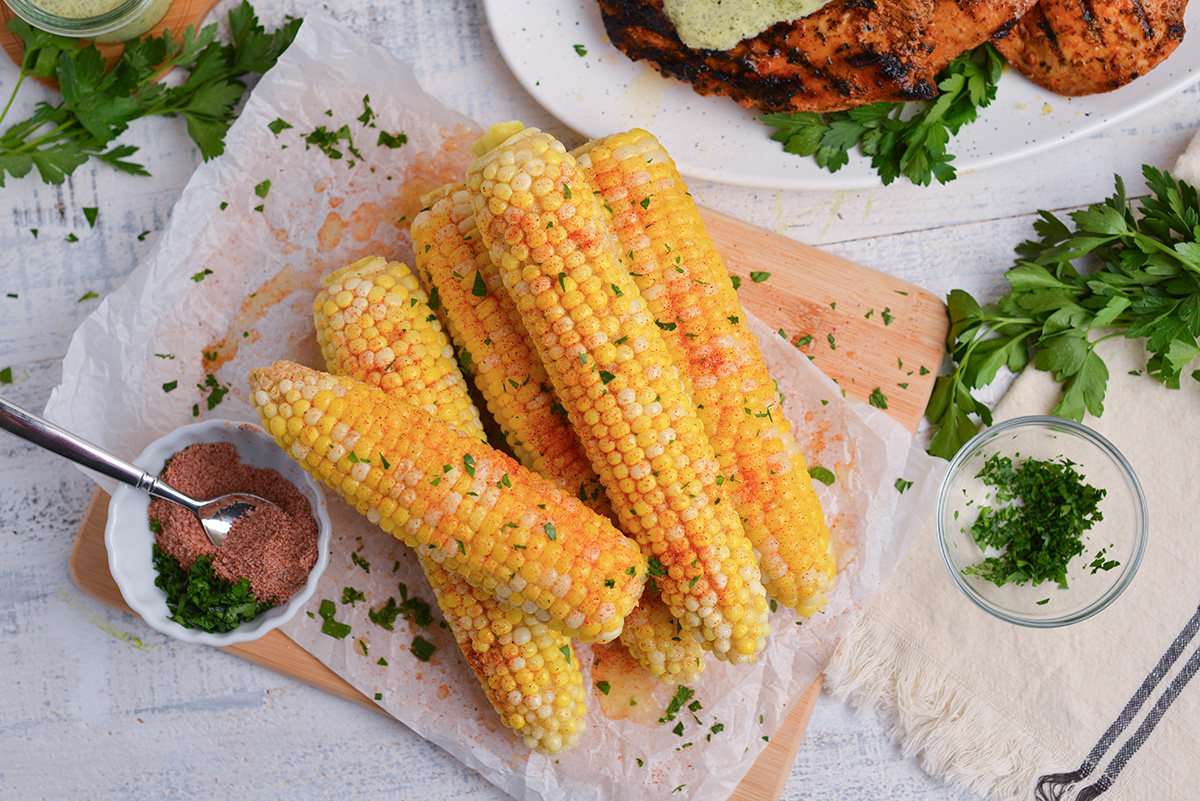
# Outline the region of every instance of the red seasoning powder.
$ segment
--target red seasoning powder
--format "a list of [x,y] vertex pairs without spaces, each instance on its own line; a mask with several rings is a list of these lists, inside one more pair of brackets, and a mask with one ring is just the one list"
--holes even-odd
[[158,521],[156,540],[160,548],[186,570],[201,553],[211,555],[215,574],[232,582],[245,576],[260,603],[282,604],[304,585],[317,557],[317,524],[307,498],[277,471],[242,463],[233,443],[200,443],[174,454],[160,477],[177,490],[203,501],[236,492],[252,493],[276,504],[281,510],[262,509],[240,520],[231,528],[221,548],[215,550],[194,513],[160,498],[152,498],[148,512],[151,521]]

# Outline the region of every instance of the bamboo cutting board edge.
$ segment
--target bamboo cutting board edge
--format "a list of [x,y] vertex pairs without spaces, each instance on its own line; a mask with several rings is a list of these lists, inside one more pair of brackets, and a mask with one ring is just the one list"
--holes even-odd
[[[866,401],[874,389],[886,387],[887,412],[910,431],[916,430],[942,359],[947,323],[943,304],[931,293],[889,276],[710,210],[701,210],[704,221],[730,272],[742,279],[739,296],[750,310],[789,339],[850,395]],[[791,706],[783,723],[734,792],[729,801],[777,801],[787,781],[822,683],[820,677]],[[377,711],[382,709],[277,629],[259,640],[223,648],[227,652]],[[71,576],[87,596],[131,613],[110,574],[103,539],[109,495],[98,489],[87,507],[70,558]]]

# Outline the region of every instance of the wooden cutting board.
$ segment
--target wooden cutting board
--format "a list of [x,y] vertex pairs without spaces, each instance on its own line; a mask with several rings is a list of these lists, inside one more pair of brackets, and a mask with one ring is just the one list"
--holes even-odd
[[[917,428],[941,362],[948,323],[942,303],[930,293],[883,274],[714,212],[703,211],[704,220],[731,273],[743,279],[738,293],[746,308],[784,334],[851,395],[866,401],[877,388],[886,398],[887,412],[912,432]],[[822,682],[820,678],[794,701],[784,723],[733,794],[730,801],[777,801],[786,783]],[[378,711],[383,710],[278,630],[259,640],[223,648],[232,654]],[[70,559],[71,576],[85,593],[108,605],[130,612],[109,572],[103,538],[109,496],[98,489],[87,508]]]

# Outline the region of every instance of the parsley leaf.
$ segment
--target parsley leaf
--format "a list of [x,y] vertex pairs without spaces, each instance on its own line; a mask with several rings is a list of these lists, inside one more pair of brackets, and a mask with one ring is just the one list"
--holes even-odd
[[[143,166],[127,159],[139,150],[136,146],[112,144],[137,119],[154,116],[182,116],[205,161],[224,152],[223,140],[246,88],[243,76],[269,69],[294,38],[301,21],[295,18],[273,32],[265,32],[247,1],[229,12],[230,44],[216,41],[217,24],[210,25],[197,32],[192,25],[179,38],[169,32],[128,42],[110,70],[96,46],[76,47],[76,41],[43,32],[16,18],[8,22],[9,30],[21,40],[25,54],[12,97],[27,77],[58,80],[63,99],[59,104],[40,103],[28,119],[11,125],[0,134],[0,188],[6,177],[21,178],[36,169],[43,183],[59,184],[90,159],[101,161],[121,171],[136,175],[149,175]],[[156,79],[169,67],[189,71],[187,79],[173,87]]]
[[170,618],[185,627],[220,633],[231,631],[245,621],[253,619],[261,612],[271,608],[271,604],[261,603],[254,595],[246,578],[231,582],[214,574],[210,555],[201,555],[195,559],[189,569],[183,569],[177,560],[168,555],[155,544],[153,548],[153,561],[156,572],[155,586],[165,591]]
[[1148,356],[1145,372],[1169,388],[1179,388],[1186,367],[1200,352],[1200,243],[1200,204],[1194,187],[1152,167],[1142,167],[1150,195],[1131,203],[1120,176],[1115,178],[1115,193],[1106,200],[1069,214],[1073,226],[1045,210],[1034,224],[1037,238],[1017,246],[1015,264],[1007,272],[1008,290],[997,302],[984,305],[962,290],[953,290],[946,300],[950,326],[947,343],[954,362],[952,373],[937,377],[925,414],[935,428],[929,451],[948,460],[979,430],[976,419],[990,426],[991,410],[971,393],[991,383],[1002,367],[1016,373],[1028,365],[1051,374],[1064,391],[1052,414],[1081,421],[1084,414],[1102,415],[1109,370],[1095,350],[1098,334],[1144,340]]
[[902,175],[917,185],[927,186],[934,179],[943,184],[955,177],[954,155],[947,152],[947,145],[963,125],[976,120],[978,109],[988,106],[994,97],[1004,61],[991,44],[985,43],[953,60],[937,77],[940,94],[934,100],[920,103],[918,112],[911,115],[909,103],[887,101],[826,114],[811,112],[766,114],[758,117],[764,124],[775,129],[771,139],[781,142],[785,152],[814,158],[818,166],[834,173],[847,164],[849,151],[856,148],[867,157],[886,186]]

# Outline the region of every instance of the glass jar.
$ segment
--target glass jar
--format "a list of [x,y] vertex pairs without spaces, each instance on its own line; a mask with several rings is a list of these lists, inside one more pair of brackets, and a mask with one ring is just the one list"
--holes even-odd
[[52,33],[70,37],[90,39],[99,44],[118,43],[139,37],[152,29],[166,14],[174,0],[3,0],[17,15],[33,26]]

